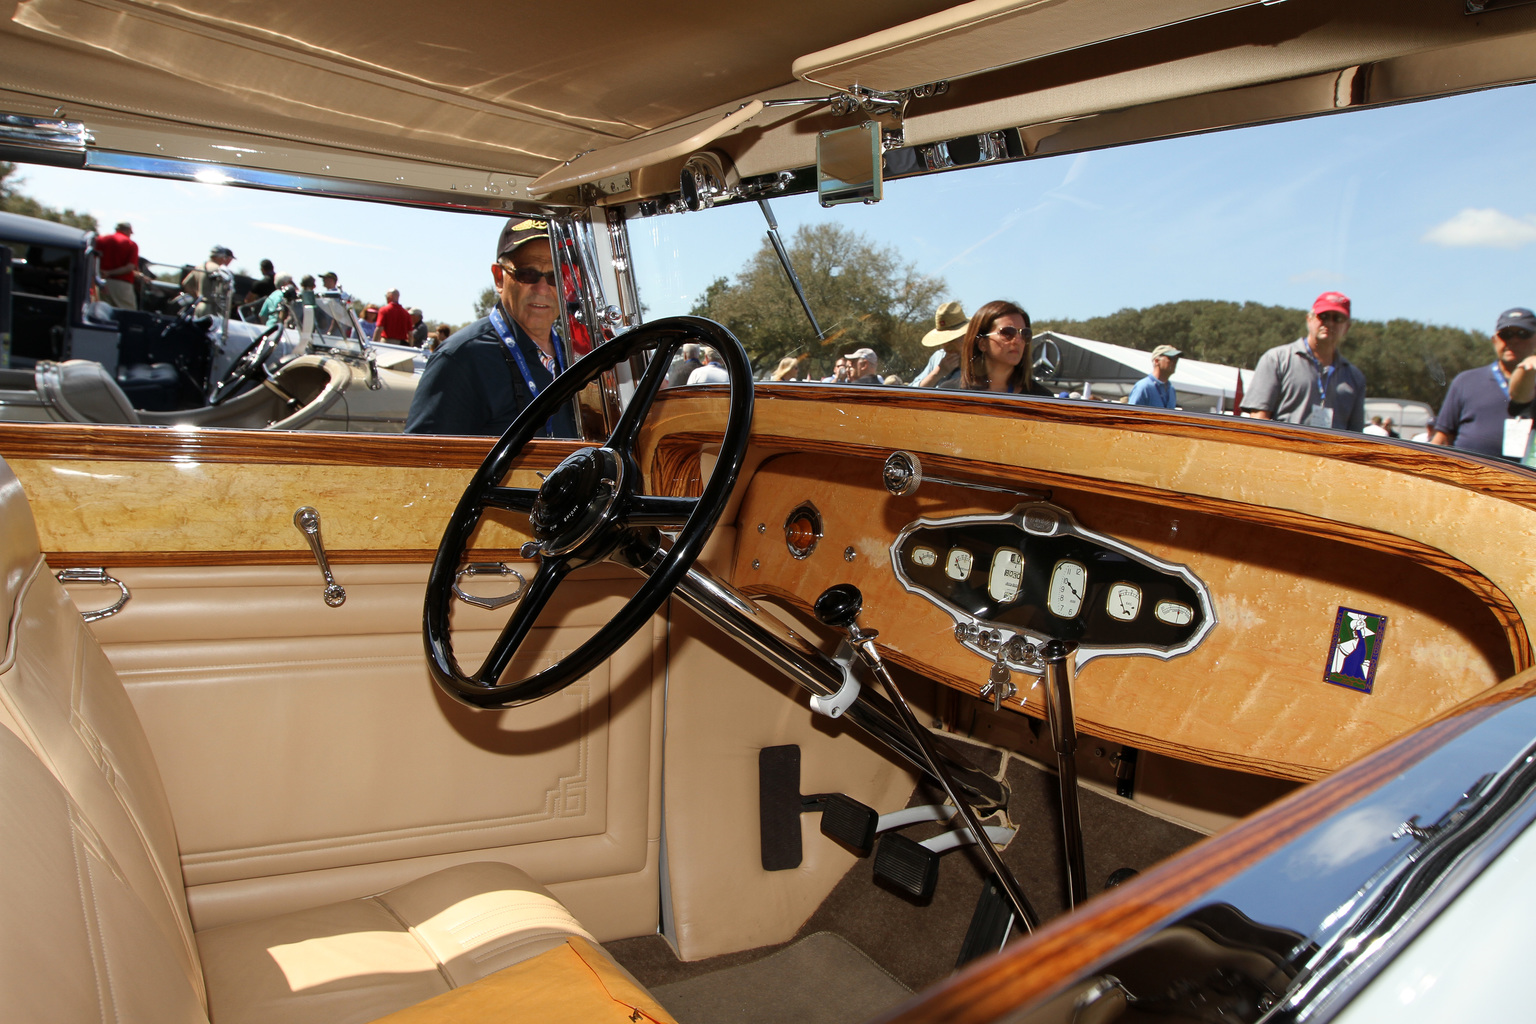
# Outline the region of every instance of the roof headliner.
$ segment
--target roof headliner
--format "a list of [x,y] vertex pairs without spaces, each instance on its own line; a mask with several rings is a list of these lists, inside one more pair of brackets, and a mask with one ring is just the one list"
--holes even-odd
[[[527,18],[531,5],[483,5],[484,15],[447,17],[433,5],[334,0],[230,0],[214,5],[162,0],[0,0],[0,110],[83,119],[104,151],[267,168],[470,195],[529,200],[528,183],[580,154],[691,121],[718,118],[752,98],[807,97],[827,91],[792,77],[796,59],[925,17],[1010,6],[1009,0],[976,0],[957,9],[936,0],[785,0],[769,5],[674,2],[664,6],[591,0],[574,16]],[[1338,72],[1354,65],[1399,63],[1371,80],[1370,103],[1536,77],[1536,5],[1465,17],[1459,0],[1289,0],[1274,6],[1253,6],[1033,60],[959,81],[943,98],[912,103],[907,114],[908,141],[919,143],[1004,127],[1025,127],[1029,153],[1066,149],[1061,125],[1101,117],[1086,146],[1339,107],[1331,77],[1298,110],[1267,109],[1262,102],[1199,103],[1199,97]],[[849,123],[818,108],[776,107],[719,141],[743,175],[811,164],[817,130]],[[1424,57],[1503,42],[1505,66],[1468,76],[1465,64]],[[1105,0],[1011,0],[1027,12],[1087,9]],[[1149,111],[1184,100],[1176,116],[1125,118],[1125,108]],[[912,65],[933,72],[929,54]],[[635,196],[658,192],[635,183]]]

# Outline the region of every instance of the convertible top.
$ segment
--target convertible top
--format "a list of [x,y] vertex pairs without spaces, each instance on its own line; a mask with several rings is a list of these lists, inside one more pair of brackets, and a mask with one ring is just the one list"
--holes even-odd
[[368,183],[373,197],[503,209],[538,201],[614,204],[675,190],[683,151],[693,142],[718,147],[743,177],[811,166],[817,132],[861,120],[859,112],[833,114],[825,103],[776,105],[776,100],[825,98],[849,90],[913,91],[903,124],[908,146],[1007,128],[1019,128],[1025,155],[1053,153],[1529,80],[1536,43],[1536,6],[1452,0],[1301,0],[1161,0],[1156,5],[1107,0],[977,0],[956,6],[920,0],[876,4],[790,0],[771,5],[589,3],[566,17],[503,5],[450,17],[432,5],[273,2],[200,6],[165,0],[0,0],[0,112],[81,120],[94,139],[91,164],[112,169],[166,171],[145,162],[189,161],[228,168],[236,181],[273,185],[254,170],[312,177],[307,187],[344,193],[338,182]]

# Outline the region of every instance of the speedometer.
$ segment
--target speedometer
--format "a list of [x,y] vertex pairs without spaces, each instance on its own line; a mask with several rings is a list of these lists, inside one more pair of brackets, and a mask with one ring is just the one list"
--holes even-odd
[[1006,604],[1017,601],[1021,588],[1024,560],[1022,552],[1013,548],[1003,547],[997,549],[993,557],[988,578],[988,594],[995,601]]

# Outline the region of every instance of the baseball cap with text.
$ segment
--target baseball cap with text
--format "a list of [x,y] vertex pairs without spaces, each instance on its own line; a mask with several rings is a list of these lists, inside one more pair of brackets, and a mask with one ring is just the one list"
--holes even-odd
[[550,236],[547,221],[539,219],[525,218],[514,218],[507,221],[502,230],[497,247],[497,258],[505,257],[524,244],[541,239],[548,240]]
[[1351,300],[1341,293],[1331,291],[1320,294],[1312,305],[1311,312],[1317,314],[1330,311],[1340,313],[1347,317],[1351,316]]

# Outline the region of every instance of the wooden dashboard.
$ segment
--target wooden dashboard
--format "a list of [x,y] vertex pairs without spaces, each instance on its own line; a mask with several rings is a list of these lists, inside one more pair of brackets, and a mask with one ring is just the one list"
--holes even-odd
[[[912,451],[930,475],[1045,495],[1090,530],[1193,573],[1208,589],[1216,624],[1194,649],[1174,657],[1097,657],[1080,667],[1076,700],[1079,725],[1088,734],[1198,762],[1295,779],[1322,776],[1532,665],[1527,622],[1536,610],[1536,569],[1519,548],[1536,530],[1536,475],[1477,458],[1353,435],[1090,403],[814,385],[766,385],[757,389],[751,449],[725,522],[734,524],[734,549],[712,555],[711,567],[740,589],[806,610],[823,588],[853,582],[866,593],[865,619],[899,663],[965,693],[978,693],[991,663],[956,643],[952,616],[899,584],[891,564],[891,541],[917,518],[1009,512],[1021,499],[1013,494],[928,481],[909,497],[893,497],[882,484],[881,464],[896,449]],[[335,563],[427,562],[469,475],[491,440],[27,425],[0,427],[0,449],[31,496],[47,555],[55,566],[306,564],[313,558],[292,522],[295,507],[319,508],[327,549]],[[707,387],[662,394],[645,429],[638,454],[650,493],[693,494],[725,424],[724,388]],[[1371,693],[1324,682],[1332,632],[1340,607],[1386,616],[1385,632]],[[789,512],[807,501],[819,510],[823,536],[805,558],[790,554],[783,527]],[[518,523],[485,523],[473,552],[480,559],[510,559],[525,536]],[[514,472],[515,483],[531,485],[576,445],[537,441]],[[1021,692],[1008,713],[1042,714],[1033,677],[1014,673]]]
[[[958,690],[978,695],[992,662],[957,643],[951,614],[900,584],[892,563],[892,541],[917,519],[1010,511],[1024,496],[942,483],[925,483],[910,497],[893,497],[882,484],[882,462],[897,448],[917,453],[928,474],[1047,495],[1086,527],[1163,561],[1187,567],[1209,588],[1217,624],[1194,650],[1176,657],[1096,657],[1080,667],[1075,694],[1079,729],[1088,734],[1197,762],[1292,779],[1319,778],[1531,665],[1525,618],[1536,600],[1531,574],[1507,559],[1502,538],[1527,535],[1536,522],[1526,494],[1491,486],[1523,475],[1408,444],[1384,445],[1353,436],[1074,402],[969,401],[934,394],[884,403],[877,392],[787,386],[759,393],[754,431],[756,464],[742,489],[730,578],[738,588],[806,610],[825,587],[851,581],[865,593],[864,626],[876,628],[895,661]],[[1370,693],[1324,681],[1340,608],[1369,611],[1387,621]],[[679,408],[671,437],[657,446],[657,465],[685,490],[687,459],[667,456],[693,444],[692,413]],[[786,540],[786,519],[807,502],[819,512],[823,534],[809,554],[798,558]],[[1037,677],[1015,671],[1019,693],[1007,706],[1034,716],[1044,715]]]

